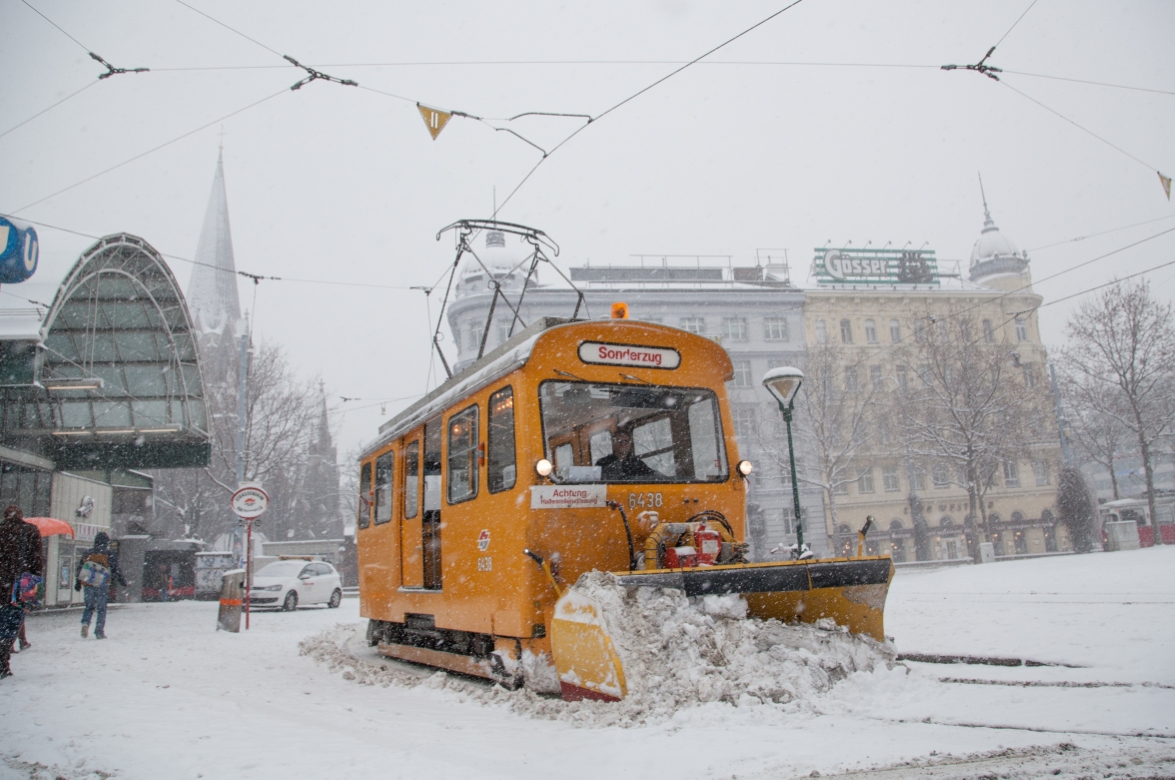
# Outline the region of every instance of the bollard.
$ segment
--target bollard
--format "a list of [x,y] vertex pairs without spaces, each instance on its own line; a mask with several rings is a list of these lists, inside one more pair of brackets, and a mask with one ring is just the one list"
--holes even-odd
[[238,633],[240,629],[245,573],[245,569],[236,569],[225,572],[223,576],[217,625],[217,630],[223,630]]

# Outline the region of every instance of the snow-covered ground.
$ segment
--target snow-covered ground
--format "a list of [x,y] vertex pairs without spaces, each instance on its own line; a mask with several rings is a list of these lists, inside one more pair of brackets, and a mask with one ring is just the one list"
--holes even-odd
[[508,777],[785,778],[878,771],[889,778],[1038,777],[1175,777],[1175,548],[1050,558],[927,571],[902,570],[894,579],[887,608],[887,627],[899,653],[1017,658],[1063,666],[1027,666],[912,663],[853,674],[825,692],[810,692],[788,703],[711,703],[684,707],[668,717],[601,716],[602,703],[576,708],[523,691],[509,693],[481,683],[382,659],[364,645],[356,601],[348,598],[341,609],[254,614],[252,631],[235,635],[215,631],[216,604],[191,602],[130,606],[111,610],[105,642],[79,638],[76,613],[37,616],[28,623],[32,649],[13,657],[14,677],[0,683],[0,778],[197,778]]

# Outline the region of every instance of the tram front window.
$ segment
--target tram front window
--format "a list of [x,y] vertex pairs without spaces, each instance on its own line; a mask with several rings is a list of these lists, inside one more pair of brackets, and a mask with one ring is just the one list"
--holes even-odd
[[729,477],[716,398],[712,390],[578,382],[546,381],[540,387],[540,402],[544,429],[546,457],[556,466],[551,478],[560,483],[722,482]]

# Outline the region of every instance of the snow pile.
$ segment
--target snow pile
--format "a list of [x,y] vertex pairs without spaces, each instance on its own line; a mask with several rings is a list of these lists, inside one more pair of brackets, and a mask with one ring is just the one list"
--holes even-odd
[[575,589],[601,604],[607,629],[623,662],[629,694],[620,706],[648,716],[669,716],[680,709],[712,701],[740,705],[799,703],[825,692],[852,673],[893,667],[896,651],[867,637],[854,636],[830,620],[795,625],[746,618],[747,604],[737,595],[688,598],[679,590],[620,587],[612,574],[595,572],[581,578]]
[[425,672],[401,663],[364,660],[359,646],[359,628],[341,626],[302,641],[300,651],[361,684],[420,686],[451,689],[467,699],[503,704],[520,714],[593,726],[633,726],[665,720],[690,707],[720,702],[740,707],[761,706],[809,711],[812,700],[855,672],[884,672],[895,665],[893,646],[851,634],[831,621],[792,625],[746,618],[746,604],[738,595],[688,598],[680,590],[619,587],[613,575],[593,572],[580,579],[577,590],[601,604],[609,634],[623,662],[629,694],[621,703],[566,702],[528,690],[512,692],[437,672]]

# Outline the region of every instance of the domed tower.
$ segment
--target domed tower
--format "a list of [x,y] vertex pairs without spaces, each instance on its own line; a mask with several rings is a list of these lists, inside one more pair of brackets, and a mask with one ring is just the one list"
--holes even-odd
[[970,280],[991,287],[1008,290],[1020,289],[1031,285],[1028,254],[1019,250],[1011,240],[1001,233],[991,217],[980,178],[981,195],[985,214],[984,225],[980,236],[974,245],[970,260]]

